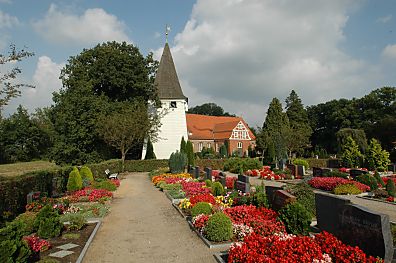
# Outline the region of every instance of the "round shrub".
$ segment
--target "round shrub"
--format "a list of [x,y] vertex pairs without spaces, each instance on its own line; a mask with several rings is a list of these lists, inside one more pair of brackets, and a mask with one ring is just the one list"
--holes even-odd
[[206,237],[208,240],[217,242],[226,241],[231,239],[233,234],[232,223],[231,219],[228,216],[221,212],[218,212],[211,216],[207,222],[205,229]]
[[74,167],[72,171],[70,172],[67,184],[67,190],[70,191],[76,191],[81,189],[83,185],[82,184],[82,179],[78,169],[76,168],[78,167]]
[[303,159],[294,159],[293,162],[294,165],[300,165],[304,166],[306,170],[309,168],[309,164],[308,161],[307,161]]
[[358,176],[354,179],[357,181],[370,187],[370,190],[373,191],[377,189],[378,189],[378,183],[376,179],[374,177],[369,174],[363,174]]
[[33,226],[36,231],[37,229],[37,233],[39,237],[44,238],[49,238],[59,236],[61,231],[64,225],[60,222],[60,218],[58,214],[50,205],[46,205],[40,210],[35,219]]
[[80,170],[80,173],[83,184],[83,186],[87,186],[91,184],[94,180],[92,172],[90,168],[86,166],[82,166]]
[[388,192],[389,196],[391,196],[396,197],[396,193],[395,184],[393,180],[389,179],[387,182],[386,187],[386,191]]
[[299,235],[307,235],[308,233],[312,218],[311,214],[307,210],[303,205],[298,202],[294,202],[286,206],[279,211],[279,218],[284,224],[288,233]]
[[206,179],[205,182],[206,186],[211,188],[213,185],[213,184],[212,180],[208,179]]
[[339,185],[333,190],[335,195],[346,195],[350,194],[355,195],[362,193],[362,192],[358,187],[353,184],[345,184],[343,185]]
[[224,188],[220,182],[214,182],[212,188],[212,192],[214,196],[220,196],[224,194]]
[[206,202],[199,202],[191,209],[191,213],[192,217],[194,217],[200,214],[210,215],[212,212],[212,208],[210,204]]

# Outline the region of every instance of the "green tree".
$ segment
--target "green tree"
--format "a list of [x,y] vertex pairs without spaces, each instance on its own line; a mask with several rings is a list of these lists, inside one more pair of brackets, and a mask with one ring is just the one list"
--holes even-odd
[[341,152],[342,146],[345,145],[347,137],[352,137],[357,144],[358,144],[359,148],[362,153],[365,153],[367,148],[367,139],[364,130],[358,129],[344,128],[339,130],[336,134],[339,152]]
[[1,121],[0,124],[0,162],[7,163],[21,161],[30,161],[34,159],[39,159],[45,156],[50,146],[49,142],[50,142],[49,134],[42,130],[40,128],[30,117],[26,109],[19,105],[16,112],[8,118]]
[[180,147],[180,152],[186,153],[186,141],[184,139],[184,135],[181,140]]
[[274,146],[275,154],[275,159],[279,160],[287,157],[287,140],[289,139],[290,129],[289,121],[286,113],[283,112],[282,106],[280,102],[277,98],[273,98],[269,106],[264,124],[263,125],[262,132],[264,133],[263,137],[267,138],[267,146],[271,145],[271,142]]
[[223,145],[221,145],[219,149],[219,153],[221,158],[226,158],[228,156],[226,147],[223,143]]
[[193,107],[188,110],[188,113],[205,115],[214,116],[236,116],[224,111],[223,108],[214,103],[204,103],[204,104]]
[[74,167],[72,171],[70,173],[68,179],[67,186],[67,190],[70,191],[74,191],[79,190],[82,188],[83,184],[81,176],[77,167]]
[[17,50],[14,44],[12,44],[8,55],[4,55],[0,54],[0,66],[7,67],[8,65],[12,68],[8,69],[0,70],[0,116],[3,107],[8,104],[11,99],[20,96],[21,92],[20,89],[23,87],[29,87],[33,88],[34,86],[28,84],[16,83],[15,84],[15,80],[22,71],[17,65],[17,63],[28,57],[34,56],[34,53],[23,50]]
[[121,154],[122,166],[123,166],[122,171],[124,170],[124,163],[126,155],[135,145],[140,145],[147,136],[152,140],[157,138],[158,134],[158,128],[160,124],[157,114],[149,114],[147,107],[144,102],[121,102],[119,105],[119,110],[103,116],[99,118],[98,127],[98,131],[101,137],[110,145],[119,150]]
[[[50,156],[58,163],[66,163],[79,164],[98,161],[115,157],[115,152],[113,148],[109,147],[99,135],[97,128],[100,116],[109,115],[118,108],[117,103],[125,101],[150,101],[160,103],[154,85],[154,74],[158,63],[152,59],[151,52],[147,57],[143,57],[136,46],[125,43],[107,42],[90,49],[85,49],[78,55],[69,59],[67,65],[62,69],[60,77],[63,84],[62,90],[53,96],[54,104],[51,108],[50,118],[55,130],[55,137],[53,150]],[[141,148],[142,142],[134,148]]]
[[195,157],[192,143],[190,142],[192,141],[187,141],[186,147],[188,163],[186,164],[193,166],[195,165]]
[[145,160],[154,159],[156,159],[156,156],[154,152],[153,145],[150,139],[151,138],[148,138],[147,145],[146,154],[145,156]]
[[380,143],[374,138],[372,138],[367,149],[366,155],[366,159],[368,166],[368,168],[372,170],[376,169],[383,170],[381,171],[386,170],[387,166],[390,162],[389,157],[389,153],[385,150],[383,150]]
[[358,146],[351,136],[348,136],[346,140],[345,144],[342,151],[342,159],[344,166],[348,167],[352,167],[352,168],[360,166],[362,162],[363,156],[359,150]]
[[293,89],[290,94],[286,99],[286,113],[288,117],[289,121],[290,127],[289,139],[287,140],[288,144],[289,154],[289,158],[291,158],[291,152],[297,152],[302,153],[304,149],[309,145],[310,141],[310,137],[312,133],[312,129],[310,126],[307,113],[303,106],[301,100]]

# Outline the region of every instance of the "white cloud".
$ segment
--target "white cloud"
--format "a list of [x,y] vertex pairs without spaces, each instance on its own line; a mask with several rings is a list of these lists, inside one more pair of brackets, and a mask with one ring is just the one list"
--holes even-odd
[[126,33],[126,25],[114,15],[108,13],[104,10],[100,8],[87,9],[81,16],[63,12],[57,9],[56,5],[52,4],[44,18],[33,23],[34,29],[48,40],[52,42],[66,45],[95,44],[106,41],[123,41],[132,42],[128,37]]
[[5,115],[11,114],[20,104],[31,112],[36,108],[46,107],[50,105],[52,101],[52,92],[59,91],[62,86],[61,80],[59,78],[61,69],[64,67],[65,63],[58,64],[52,61],[50,57],[46,56],[42,56],[38,58],[37,66],[33,76],[33,81],[29,82],[22,79],[18,82],[29,83],[35,86],[35,88],[23,88],[21,96],[12,100],[9,105],[5,107]]
[[0,29],[5,28],[10,28],[16,25],[19,25],[19,21],[17,17],[9,15],[10,14],[5,13],[0,10]]
[[11,0],[0,0],[0,3],[4,3],[9,4],[11,3]]
[[382,52],[382,55],[386,58],[396,59],[396,44],[392,45],[387,45]]
[[383,23],[387,23],[391,21],[392,17],[391,13],[390,15],[384,16],[383,17],[379,17],[376,21],[377,22]]
[[[300,96],[306,106],[341,97],[359,97],[377,87],[376,81],[379,77],[378,68],[358,59],[354,59],[339,48],[340,44],[346,40],[343,31],[348,19],[348,14],[356,5],[356,1],[306,1],[234,0],[198,0],[183,31],[176,36],[172,52],[184,92],[189,98],[191,106],[211,101],[216,102],[230,112],[243,115],[251,125],[262,125],[267,107],[273,96],[283,101],[294,88]],[[156,50],[156,55],[163,50]]]

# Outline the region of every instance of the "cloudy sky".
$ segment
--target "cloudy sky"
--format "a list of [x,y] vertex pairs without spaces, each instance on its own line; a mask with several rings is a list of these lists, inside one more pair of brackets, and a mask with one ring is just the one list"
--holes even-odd
[[215,102],[227,111],[244,117],[251,126],[262,125],[269,102],[275,96],[283,102],[292,89],[296,90],[306,106],[334,99],[360,97],[381,86],[396,86],[396,0],[195,0],[138,1],[104,0],[40,1],[0,0],[0,53],[6,53],[8,44],[13,43],[34,52],[35,56],[24,61],[21,65],[23,71],[22,80],[35,85],[36,89],[24,89],[22,97],[13,100],[5,110],[5,114],[11,114],[20,103],[32,111],[36,108],[52,105],[52,92],[60,89],[59,73],[69,57],[79,54],[83,48],[89,48],[107,40],[126,41],[138,46],[144,55],[152,51],[159,60],[164,42],[165,24],[170,23],[172,30],[168,39],[184,93],[189,97],[190,107],[207,102]]

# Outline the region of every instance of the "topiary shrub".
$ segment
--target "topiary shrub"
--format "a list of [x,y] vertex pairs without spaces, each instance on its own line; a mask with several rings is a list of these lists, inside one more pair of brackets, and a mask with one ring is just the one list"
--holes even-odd
[[294,202],[286,206],[279,211],[279,218],[284,224],[288,233],[299,235],[307,235],[309,230],[310,225],[312,220],[312,216],[303,205],[298,202]]
[[373,177],[374,175],[374,177],[377,181],[377,183],[381,185],[383,188],[385,185],[385,184],[383,180],[379,174],[378,171],[375,171]]
[[205,180],[205,185],[210,188],[212,188],[213,184],[212,180],[208,179]]
[[387,182],[386,187],[386,191],[388,192],[389,196],[391,196],[396,197],[396,193],[395,184],[393,180],[389,179]]
[[205,227],[205,235],[208,240],[217,242],[226,241],[231,239],[233,235],[232,222],[230,218],[222,212],[218,212],[211,216],[207,222],[206,226]]
[[214,182],[212,186],[212,194],[215,196],[220,196],[224,194],[224,189],[223,185],[219,182]]
[[35,219],[33,226],[37,231],[38,236],[42,238],[49,238],[59,236],[64,225],[60,222],[60,218],[58,214],[50,205],[46,205],[40,210]]
[[200,214],[203,214],[208,215],[212,214],[212,208],[210,204],[206,202],[199,202],[191,209],[191,213],[192,217],[194,217]]
[[371,191],[378,189],[378,183],[377,181],[372,175],[368,174],[363,174],[356,177],[355,180],[368,186],[369,186]]
[[26,242],[21,239],[25,233],[20,230],[24,228],[24,224],[21,221],[17,220],[10,223],[5,227],[0,229],[0,262],[5,262],[9,263],[16,262],[28,262],[31,252]]
[[80,170],[80,174],[82,181],[84,187],[89,186],[94,180],[92,172],[90,168],[86,166],[82,166]]
[[294,165],[300,165],[304,166],[306,170],[309,169],[309,165],[308,161],[307,161],[303,159],[297,159],[299,158],[293,160],[293,162]]
[[173,153],[172,153],[169,159],[169,168],[171,173],[174,174],[185,172],[184,171],[187,164],[187,157],[186,153],[182,153],[182,152],[177,151]]
[[81,176],[77,168],[78,167],[74,167],[72,171],[70,172],[67,184],[67,190],[70,191],[76,191],[81,189],[83,185]]
[[350,194],[354,195],[361,194],[362,192],[356,185],[352,184],[344,184],[342,185],[338,185],[338,186],[334,188],[333,192],[337,195],[346,195]]

